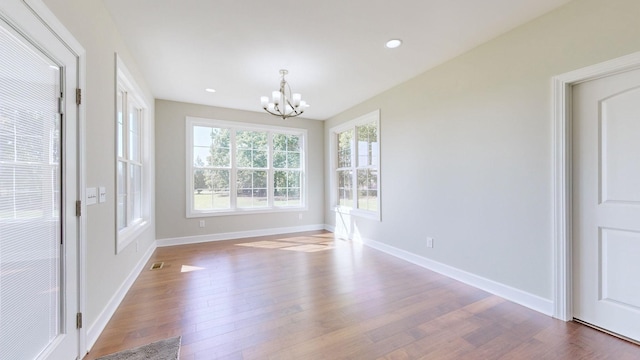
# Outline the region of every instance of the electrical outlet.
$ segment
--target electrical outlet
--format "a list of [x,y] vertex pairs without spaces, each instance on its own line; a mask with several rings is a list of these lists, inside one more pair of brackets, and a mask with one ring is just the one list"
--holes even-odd
[[199,222],[199,226],[200,228],[204,228],[205,226],[205,220],[200,220]]
[[433,248],[434,246],[434,239],[431,237],[427,237],[427,247],[429,248]]

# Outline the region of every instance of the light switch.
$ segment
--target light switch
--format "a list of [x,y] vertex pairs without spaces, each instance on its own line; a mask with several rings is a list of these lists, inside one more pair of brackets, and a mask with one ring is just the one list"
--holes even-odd
[[96,204],[97,200],[97,190],[94,186],[93,188],[87,188],[86,191],[86,203],[87,205],[91,205]]
[[106,187],[99,187],[99,203],[102,203],[106,202]]

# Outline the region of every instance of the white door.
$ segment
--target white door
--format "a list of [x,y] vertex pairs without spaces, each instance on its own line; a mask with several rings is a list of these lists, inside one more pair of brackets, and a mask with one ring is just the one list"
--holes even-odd
[[32,12],[22,0],[2,0],[0,7],[0,359],[73,359],[79,357],[79,331],[76,327],[76,315],[78,311],[78,220],[75,213],[75,201],[78,197],[76,149],[77,137],[77,107],[75,103],[75,92],[77,81],[77,58]]
[[573,91],[573,244],[573,310],[574,318],[640,342],[640,70],[634,70],[575,85]]

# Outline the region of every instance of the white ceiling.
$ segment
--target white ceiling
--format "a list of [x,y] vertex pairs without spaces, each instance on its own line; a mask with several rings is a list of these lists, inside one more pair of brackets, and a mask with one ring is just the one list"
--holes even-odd
[[[294,92],[299,92],[310,105],[303,117],[324,120],[522,24],[570,1],[567,0],[255,0],[103,0],[156,98],[261,112],[260,95],[269,95],[279,85],[279,69],[289,69],[287,80]],[[403,46],[393,50],[385,48],[384,43],[391,38],[402,38]],[[215,93],[204,92],[204,88],[215,88]]]

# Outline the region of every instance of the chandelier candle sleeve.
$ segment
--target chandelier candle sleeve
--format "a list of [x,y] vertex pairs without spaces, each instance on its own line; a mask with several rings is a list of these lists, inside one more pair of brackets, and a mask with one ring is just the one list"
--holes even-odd
[[273,91],[272,93],[271,102],[267,96],[262,96],[260,99],[262,108],[270,114],[286,119],[290,117],[296,117],[303,113],[308,105],[302,98],[302,95],[298,93],[292,93],[289,85],[285,79],[285,75],[289,72],[286,69],[280,70],[281,78],[279,90]]

